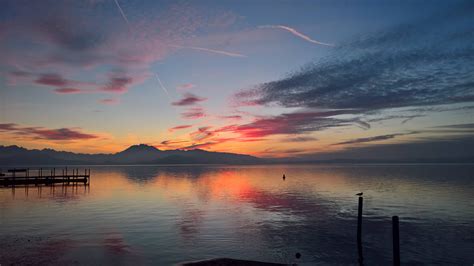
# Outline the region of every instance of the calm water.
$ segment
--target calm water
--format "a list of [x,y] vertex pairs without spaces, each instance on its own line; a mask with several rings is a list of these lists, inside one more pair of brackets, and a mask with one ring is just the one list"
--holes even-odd
[[[317,263],[345,265],[357,263],[356,234],[357,198],[354,194],[360,191],[364,192],[363,242],[365,259],[368,265],[391,264],[391,215],[400,215],[401,260],[405,264],[473,265],[474,258],[474,165],[421,165],[283,166],[122,166],[92,167],[91,186],[61,187],[0,188],[0,264],[5,265],[10,263],[139,265],[146,264],[164,265],[216,257],[230,257],[288,263],[295,262],[294,255],[298,251],[303,255],[298,263],[312,265]],[[284,172],[287,178],[284,182],[281,177]]]

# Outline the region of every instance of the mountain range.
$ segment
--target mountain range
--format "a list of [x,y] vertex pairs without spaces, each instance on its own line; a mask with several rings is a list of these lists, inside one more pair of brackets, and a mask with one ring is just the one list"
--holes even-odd
[[30,150],[16,146],[0,146],[0,165],[49,165],[54,164],[73,165],[84,164],[93,165],[116,164],[122,165],[125,164],[255,164],[260,163],[262,159],[252,156],[239,154],[219,152],[212,152],[198,149],[190,150],[160,150],[155,147],[144,144],[140,144],[131,146],[123,151],[111,154],[85,154],[62,151],[57,151],[52,149]]
[[434,152],[435,157],[428,157],[416,156],[408,157],[378,158],[363,156],[364,154],[336,154],[330,154],[326,157],[321,156],[313,158],[298,157],[274,158],[260,158],[248,155],[231,153],[206,151],[201,149],[187,150],[160,150],[153,146],[142,144],[134,145],[120,152],[109,154],[90,154],[76,153],[64,151],[57,151],[52,149],[32,150],[17,146],[0,146],[0,165],[122,165],[143,164],[147,165],[170,164],[227,164],[231,165],[268,164],[312,164],[316,163],[331,164],[390,163],[474,163],[474,157],[469,154],[454,154],[454,156],[447,156],[440,152]]

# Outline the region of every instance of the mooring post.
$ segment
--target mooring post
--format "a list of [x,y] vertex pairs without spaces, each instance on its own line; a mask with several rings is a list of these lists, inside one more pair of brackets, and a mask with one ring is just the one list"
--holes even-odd
[[363,265],[363,260],[362,241],[362,235],[361,237],[362,229],[362,219],[363,201],[363,197],[360,196],[358,202],[358,214],[357,233],[357,243],[358,249],[359,265]]
[[393,265],[396,266],[400,266],[400,253],[399,234],[399,217],[397,216],[393,216],[392,219],[392,223],[393,243]]

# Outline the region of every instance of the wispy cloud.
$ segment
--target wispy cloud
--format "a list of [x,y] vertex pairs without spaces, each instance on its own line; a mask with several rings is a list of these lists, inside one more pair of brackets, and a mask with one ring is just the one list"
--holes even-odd
[[206,114],[205,110],[201,107],[191,107],[193,108],[189,108],[185,111],[181,113],[181,117],[185,119],[189,119],[193,120],[202,118],[206,116]]
[[467,123],[465,124],[452,124],[448,125],[436,126],[433,128],[447,128],[464,129],[474,129],[474,123]]
[[178,130],[187,129],[192,127],[192,125],[178,125],[180,126],[176,126],[168,129],[169,132],[173,132]]
[[301,112],[288,113],[284,113],[280,115],[259,117],[252,122],[247,124],[226,126],[216,130],[222,132],[230,132],[235,133],[244,138],[259,138],[272,135],[291,135],[323,130],[331,128],[353,125],[354,123],[358,123],[358,119],[345,119],[337,118],[334,116],[345,114],[347,111],[299,111]]
[[300,32],[293,28],[287,26],[281,25],[262,25],[264,26],[259,26],[259,28],[264,29],[281,29],[287,31],[296,36],[302,39],[311,43],[320,45],[329,46],[335,46],[332,44],[326,43],[315,40],[304,34]]
[[128,87],[133,83],[133,78],[126,75],[116,74],[114,74],[114,75],[110,77],[108,82],[104,86],[100,88],[100,91],[111,93],[123,94],[124,93],[128,91]]
[[83,93],[83,90],[75,88],[57,88],[59,89],[55,89],[54,92],[58,94],[78,94]]
[[409,135],[413,134],[417,134],[419,132],[412,132],[408,133],[400,133],[381,135],[363,138],[359,138],[346,141],[333,144],[331,145],[343,145],[356,144],[372,142],[387,140],[392,139],[399,136]]
[[199,128],[195,131],[190,133],[190,138],[194,141],[202,141],[205,139],[207,139],[215,135],[215,132],[210,129],[212,128],[208,126],[206,127],[201,127]]
[[283,140],[283,141],[288,142],[302,142],[315,141],[319,140],[317,138],[309,136],[295,136],[297,137],[292,137],[284,139]]
[[466,19],[472,20],[471,13],[466,10],[473,10],[471,5],[467,8],[461,6],[442,15],[433,16],[425,21],[417,21],[409,25],[403,25],[355,39],[334,49],[331,55],[307,65],[284,79],[268,82],[236,94],[234,99],[244,105],[276,105],[289,108],[317,108],[354,110],[359,113],[401,107],[421,107],[430,105],[474,102],[474,78],[472,74],[474,70],[474,51],[472,47],[474,36],[468,23],[464,23]]
[[185,90],[190,89],[196,87],[196,85],[192,83],[183,83],[185,84],[178,85],[177,88],[179,90]]
[[120,103],[120,99],[118,98],[107,98],[99,100],[99,103],[109,105],[116,105]]
[[204,142],[206,143],[191,144],[193,145],[186,146],[181,148],[181,149],[186,150],[190,150],[206,148],[216,145],[218,143],[212,142]]
[[172,105],[179,106],[186,106],[193,105],[200,102],[207,100],[207,98],[202,98],[195,95],[191,93],[186,93],[182,96],[184,97],[178,101],[172,103]]
[[[173,54],[180,49],[189,49],[236,57],[245,57],[241,54],[223,50],[206,48],[206,44],[221,47],[223,43],[212,43],[204,37],[198,46],[194,44],[195,37],[204,30],[211,31],[219,26],[221,30],[232,25],[233,15],[228,12],[225,17],[220,11],[213,13],[186,3],[173,3],[152,6],[149,8],[160,8],[160,17],[147,14],[140,16],[130,16],[124,8],[130,7],[130,12],[134,12],[140,8],[137,3],[130,3],[118,0],[111,2],[94,5],[94,8],[83,8],[83,3],[71,3],[46,0],[25,5],[18,4],[14,1],[2,7],[6,13],[15,14],[14,19],[7,17],[1,27],[0,58],[1,56],[0,68],[9,72],[7,85],[14,85],[19,82],[52,87],[54,93],[61,94],[96,93],[113,93],[124,94],[131,88],[150,78],[157,78],[142,73],[150,73],[153,64]],[[101,12],[101,7],[111,4],[116,8],[117,13]],[[25,53],[24,47],[35,46],[35,53]],[[82,84],[81,80],[86,77],[96,84]],[[129,30],[116,24],[123,20]],[[161,81],[160,87],[168,94],[165,87]],[[222,21],[229,21],[224,28]],[[95,75],[90,75],[90,71],[95,71]],[[75,81],[72,77],[80,79]]]
[[246,57],[248,56],[238,53],[232,52],[214,49],[200,47],[192,46],[171,45],[170,45],[169,46],[171,47],[183,49],[188,49],[200,51],[203,51],[216,54],[228,56],[233,57]]
[[70,128],[65,128],[51,129],[40,127],[26,127],[13,123],[9,123],[5,124],[0,124],[0,133],[3,132],[16,134],[18,136],[25,137],[33,139],[40,139],[58,141],[82,140],[93,139],[99,138],[99,136],[94,134],[86,133],[83,132],[78,129]]
[[219,118],[227,120],[231,120],[235,121],[243,119],[242,118],[242,116],[240,115],[227,115],[223,116],[219,116]]

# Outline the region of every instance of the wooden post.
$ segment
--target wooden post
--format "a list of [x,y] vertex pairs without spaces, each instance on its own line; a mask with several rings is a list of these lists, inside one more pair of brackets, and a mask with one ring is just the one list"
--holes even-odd
[[363,197],[359,197],[358,204],[358,213],[357,232],[357,239],[358,253],[358,257],[359,265],[363,265],[363,260],[362,241],[362,235],[361,237],[362,231],[362,219],[363,201]]
[[393,216],[392,219],[392,224],[393,244],[393,265],[396,266],[400,266],[400,254],[399,235],[399,217],[397,216]]

